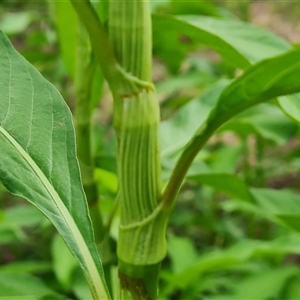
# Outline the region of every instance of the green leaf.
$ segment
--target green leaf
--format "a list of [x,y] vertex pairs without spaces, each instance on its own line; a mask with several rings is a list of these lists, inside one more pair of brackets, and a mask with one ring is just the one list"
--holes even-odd
[[59,235],[55,235],[53,239],[51,247],[51,250],[53,262],[53,270],[58,280],[61,285],[65,290],[69,291],[71,286],[72,280],[74,273],[77,268],[77,262],[71,254],[63,240]]
[[254,133],[264,138],[274,142],[278,144],[283,144],[289,141],[297,132],[298,126],[293,122],[283,113],[281,109],[274,105],[270,103],[262,103],[250,108],[233,118],[228,122],[222,126],[222,131],[226,130],[230,130],[238,134],[244,138],[250,134]]
[[28,274],[12,273],[8,273],[0,273],[0,300],[39,300],[47,296],[54,300],[55,299],[67,299],[64,297],[60,296],[55,292],[49,288],[39,279],[33,276]]
[[42,222],[48,221],[41,212],[34,207],[29,205],[23,205],[21,206],[17,206],[5,209],[0,219],[0,236],[1,234],[0,244],[10,243],[18,241],[23,241],[26,237],[25,233],[23,232],[22,227],[35,226],[41,226]]
[[167,156],[181,149],[186,143],[191,135],[196,131],[200,124],[204,123],[208,116],[215,106],[221,94],[225,87],[229,82],[222,80],[219,82],[201,96],[191,100],[185,105],[171,118],[165,121],[160,124],[160,132],[161,140],[162,156]]
[[[173,236],[169,236],[168,239],[168,255],[169,255],[172,262],[172,269],[174,273],[180,273],[190,266],[194,265],[195,261],[198,257],[198,255],[191,240],[187,238]],[[185,255],[185,259],[181,259],[183,254]]]
[[77,16],[73,7],[69,1],[56,1],[50,4],[54,6],[55,17],[55,21],[60,48],[60,52],[65,66],[71,78],[74,79],[76,72],[76,55],[78,39],[78,24],[79,22]]
[[11,35],[18,34],[24,32],[31,22],[35,16],[32,12],[27,11],[25,12],[21,12],[13,13],[5,12],[5,13],[1,19],[0,23],[0,27],[7,35]]
[[300,232],[300,197],[295,193],[289,190],[282,190],[260,189],[256,189],[252,188],[251,193],[255,199],[256,203],[262,211],[267,212],[271,219],[275,220],[280,224],[284,224],[293,229]]
[[[82,33],[82,29],[75,11],[70,1],[64,2],[56,1],[50,4],[54,6],[56,29],[60,47],[61,56],[68,73],[71,78],[76,81],[77,86],[87,84],[79,75],[84,74],[86,79],[88,73],[91,72],[91,82],[87,83],[90,85],[90,99],[86,99],[86,101],[90,101],[90,105],[92,110],[96,107],[99,102],[102,91],[102,88],[104,79],[99,67],[92,58],[92,52],[87,34]],[[98,13],[102,12],[102,0],[98,5]],[[80,54],[81,60],[78,60],[78,54]],[[87,35],[83,38],[79,35]],[[75,71],[80,67],[80,71]]]
[[[277,255],[285,255],[288,253],[292,253],[299,254],[299,246],[300,240],[299,235],[288,235],[282,236],[272,241],[248,240],[242,240],[230,247],[221,251],[219,250],[214,250],[198,256],[196,259],[195,255],[193,264],[186,264],[186,268],[179,270],[182,272],[175,274],[173,272],[168,280],[168,284],[164,293],[167,293],[176,289],[189,289],[195,281],[198,281],[201,275],[201,281],[205,280],[206,277],[211,277],[212,272],[217,272],[221,270],[231,270],[234,268],[238,268],[243,269],[243,263],[248,261],[252,258],[257,256],[264,257],[273,257]],[[172,253],[170,258],[173,260],[176,256]],[[184,266],[184,262],[179,266]],[[236,299],[243,299],[241,297]],[[257,299],[249,297],[252,299]]]
[[216,111],[216,115],[223,115],[221,119],[226,119],[251,106],[256,104],[282,95],[295,93],[300,90],[300,83],[298,79],[300,74],[300,65],[299,60],[300,50],[291,51],[279,56],[261,62],[247,69],[244,74],[232,82],[223,92],[220,98]]
[[[231,201],[224,205],[225,210],[231,211],[236,210],[244,211],[249,213],[258,214],[262,217],[266,218],[281,225],[287,226],[290,229],[300,232],[300,196],[294,192],[286,189],[282,190],[278,190],[263,188],[248,188],[248,192],[251,196],[254,201],[252,203],[254,204],[247,203],[247,206],[236,201]],[[236,195],[239,200],[243,200],[241,197],[240,199],[237,193]],[[224,187],[222,190],[226,192]]]
[[291,45],[287,42],[279,37],[263,29],[254,26],[247,23],[235,20],[226,20],[209,17],[189,15],[185,16],[179,16],[153,15],[153,19],[154,45],[158,47],[162,56],[168,59],[168,56],[174,59],[174,55],[181,60],[185,55],[186,49],[191,49],[191,42],[185,42],[181,39],[184,34],[197,44],[205,45],[213,49],[217,52],[226,60],[235,67],[243,69],[251,64],[260,60],[280,54],[291,49]]
[[300,273],[299,275],[293,278],[289,283],[283,297],[280,298],[284,299],[289,300],[294,300],[298,298],[299,298],[300,292]]
[[300,94],[293,94],[295,95],[282,96],[278,98],[278,101],[281,108],[288,116],[294,120],[299,123],[300,121]]
[[7,264],[0,266],[0,273],[11,273],[15,272],[20,273],[41,273],[50,272],[52,271],[51,264],[50,262],[46,261],[37,261],[39,260],[33,261],[27,260],[25,261],[18,261]]
[[223,191],[232,196],[252,203],[253,199],[249,191],[247,186],[238,176],[233,174],[217,173],[209,173],[207,174],[199,174],[191,176],[188,176],[188,178],[199,183],[211,186],[216,189]]
[[118,179],[116,175],[116,174],[106,170],[98,168],[96,168],[95,172],[95,176],[98,186],[99,191],[102,193],[108,192],[113,194],[116,195],[118,190]]
[[[208,161],[209,166],[213,172],[228,173],[234,173],[243,151],[243,148],[241,144],[237,145],[224,145],[219,149],[210,154],[209,163]],[[223,158],[226,157],[226,159]]]
[[213,4],[206,0],[203,0],[199,2],[193,1],[189,1],[185,2],[176,0],[171,0],[170,7],[170,13],[173,14],[188,14],[192,13],[198,15],[207,15],[218,16],[219,14],[216,5]]
[[78,164],[76,157],[74,130],[70,111],[58,91],[48,82],[21,56],[14,50],[6,36],[0,31],[0,147],[1,151],[0,168],[0,179],[10,192],[25,198],[43,212],[56,227],[83,270],[88,281],[94,299],[110,299],[105,283],[102,266],[94,240],[92,226],[89,218],[87,205],[81,182]]
[[189,146],[185,151],[190,151],[191,148],[196,154],[196,149],[200,150],[211,135],[220,127],[234,116],[246,109],[259,103],[264,102],[282,95],[295,93],[300,91],[300,64],[299,62],[300,50],[294,50],[274,58],[268,59],[248,68],[243,75],[236,79],[224,89],[215,107],[211,112],[207,120],[199,128]]
[[287,281],[299,273],[298,269],[294,266],[287,266],[276,269],[269,270],[249,277],[244,280],[237,285],[236,286],[234,294],[231,299],[241,300],[239,299],[249,299],[262,300],[269,299],[280,296],[281,292],[287,283]]
[[74,294],[80,300],[85,300],[89,299],[89,293],[90,295],[88,284],[87,286],[86,281],[82,273],[78,269],[76,273],[75,271],[74,278],[72,284],[72,290]]

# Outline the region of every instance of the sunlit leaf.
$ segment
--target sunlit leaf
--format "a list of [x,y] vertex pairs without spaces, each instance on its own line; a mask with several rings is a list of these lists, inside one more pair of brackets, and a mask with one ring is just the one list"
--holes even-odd
[[295,95],[282,96],[278,98],[279,105],[286,114],[293,119],[298,122],[300,122],[300,94],[293,94]]
[[107,290],[104,284],[104,277],[101,263],[94,240],[92,226],[88,214],[88,210],[82,186],[76,157],[74,131],[71,113],[57,90],[38,73],[27,61],[14,50],[6,36],[1,31],[0,36],[0,147],[1,151],[0,164],[0,179],[10,192],[25,198],[32,203],[45,214],[56,227],[83,270],[88,281],[93,297],[104,299],[109,299]]
[[34,18],[34,14],[32,12],[26,11],[24,12],[16,12],[12,13],[6,12],[2,18],[1,17],[0,26],[1,30],[5,32],[5,33],[9,35],[18,34],[24,32]]

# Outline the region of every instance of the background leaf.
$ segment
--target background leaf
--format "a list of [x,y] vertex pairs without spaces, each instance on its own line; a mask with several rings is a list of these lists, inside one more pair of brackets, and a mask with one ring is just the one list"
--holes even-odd
[[199,129],[195,136],[194,144],[200,149],[213,132],[230,119],[242,111],[254,105],[282,95],[295,93],[300,91],[300,83],[298,79],[300,75],[300,65],[299,60],[300,50],[288,52],[280,56],[263,61],[247,69],[243,75],[236,79],[224,89],[215,108],[211,112],[207,120]]
[[74,9],[70,2],[71,1],[56,1],[50,4],[53,5],[55,22],[60,49],[61,56],[67,71],[70,77],[74,80],[76,73],[76,55],[78,40],[78,26],[79,22]]
[[[219,53],[228,63],[238,68],[243,69],[254,63],[266,58],[278,55],[291,49],[289,43],[277,36],[265,30],[241,21],[235,20],[220,19],[202,16],[195,16],[191,15],[183,16],[179,16],[153,15],[154,45],[162,58],[168,61],[175,56],[177,62],[182,60],[188,50],[192,49],[194,43],[207,46]],[[183,39],[183,36],[189,37],[190,40]],[[173,68],[175,70],[176,64]]]
[[300,94],[293,94],[295,95],[291,95],[283,96],[279,97],[278,100],[279,104],[282,109],[289,117],[298,122],[300,122]]
[[14,300],[37,300],[44,299],[44,297],[49,297],[54,300],[61,299],[68,299],[62,296],[61,296],[49,288],[39,279],[33,276],[28,274],[10,273],[0,273],[0,299],[3,300],[9,300],[7,299]]

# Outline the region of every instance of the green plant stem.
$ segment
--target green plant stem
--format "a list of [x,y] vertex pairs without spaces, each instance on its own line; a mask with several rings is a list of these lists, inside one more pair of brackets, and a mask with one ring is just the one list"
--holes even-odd
[[91,147],[91,120],[92,112],[90,103],[91,99],[91,92],[93,79],[96,67],[89,42],[87,34],[84,28],[79,23],[78,28],[78,41],[76,67],[75,88],[76,86],[76,103],[74,116],[74,120],[76,132],[77,146],[77,155],[80,167],[83,186],[86,195],[94,231],[95,241],[100,254],[105,272],[106,281],[110,290],[111,285],[109,268],[111,263],[111,259],[112,255],[110,250],[108,234],[104,226],[101,214],[99,208],[99,198],[96,179],[94,173],[94,166]]
[[[157,295],[157,289],[160,267],[160,263],[151,265],[141,266],[136,266],[132,267],[132,265],[119,261],[119,272],[120,288],[119,292],[118,299],[147,299],[156,299]],[[128,293],[129,290],[132,293]]]
[[90,104],[92,83],[95,71],[95,67],[87,34],[83,27],[79,23],[78,28],[78,43],[77,52],[75,85],[76,89],[76,103],[74,117],[76,131],[77,145],[77,154],[80,166],[83,185],[87,198],[93,221],[95,226],[96,236],[96,242],[100,243],[104,234],[104,229],[102,219],[98,209],[98,196],[97,185],[94,173],[94,166],[91,148],[91,117],[92,113]]
[[[79,1],[75,0],[70,0],[77,14],[87,30],[95,57],[99,63],[103,75],[107,81],[115,98],[115,102],[119,102],[117,100],[119,95],[129,94],[137,92],[141,87],[146,88],[153,89],[153,85],[150,83],[139,79],[131,74],[125,72],[123,68],[120,65],[116,58],[114,50],[109,41],[108,36],[89,0],[83,0]],[[121,104],[115,103],[116,107]]]
[[[118,244],[119,272],[125,276],[120,276],[121,284],[121,288],[128,288],[134,296],[137,289],[142,293],[135,298],[137,299],[157,299],[153,295],[153,290],[157,291],[157,280],[152,280],[150,286],[147,278],[141,270],[146,271],[150,265],[155,265],[159,264],[166,254],[166,250],[165,233],[169,212],[161,208],[160,170],[158,140],[158,103],[152,92],[143,91],[139,94],[123,99],[124,107],[122,117],[122,121],[120,125],[118,155],[119,198],[120,202],[121,215]],[[129,268],[132,273],[127,273]],[[149,292],[147,297],[145,291]]]
[[149,2],[144,0],[122,1],[110,1],[109,6],[109,39],[89,1],[79,1],[71,0],[79,16],[85,25],[90,37],[91,44],[104,76],[108,82],[114,98],[114,126],[117,134],[118,146],[118,159],[119,197],[121,212],[120,230],[118,242],[118,250],[121,291],[122,297],[129,293],[135,299],[156,299],[157,295],[158,267],[156,269],[151,280],[146,276],[149,266],[159,266],[166,253],[166,243],[165,239],[166,225],[170,211],[161,206],[160,167],[160,159],[158,139],[159,107],[151,80],[152,62],[151,20]]
[[128,93],[113,91],[115,107],[114,116],[114,124],[118,140],[118,162],[119,196],[121,215],[118,244],[119,274],[121,291],[119,295],[120,299],[156,299],[158,276],[160,263],[166,253],[165,231],[169,214],[169,210],[164,210],[160,204],[161,198],[160,173],[160,161],[158,137],[159,113],[159,105],[151,82],[152,64],[151,54],[152,50],[150,9],[148,1],[135,0],[118,2],[111,1],[109,9],[109,39],[114,50],[118,61],[127,74],[134,76],[136,82],[142,83],[138,88]]
[[118,73],[118,64],[115,58],[114,53],[109,43],[108,39],[107,34],[100,21],[89,0],[83,0],[79,1],[75,0],[71,0],[72,4],[85,27],[90,37],[90,39],[95,55],[100,63],[101,69],[105,77],[109,84],[113,86],[116,82],[116,73]]

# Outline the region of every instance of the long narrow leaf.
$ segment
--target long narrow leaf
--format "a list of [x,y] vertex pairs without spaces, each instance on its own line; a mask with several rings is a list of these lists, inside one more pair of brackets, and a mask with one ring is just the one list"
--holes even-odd
[[[191,15],[175,16],[159,15],[155,14],[153,17],[154,46],[159,50],[159,54],[163,56],[165,60],[169,61],[170,57],[174,60],[174,55],[183,60],[190,44],[199,44],[207,46],[213,49],[217,52],[228,62],[235,67],[243,69],[254,63],[266,58],[280,54],[291,49],[291,45],[286,41],[270,32],[263,29],[241,21],[236,20],[220,19],[204,16]],[[184,41],[183,37],[187,37],[191,39],[190,43]]]
[[261,62],[247,69],[244,74],[235,80],[224,89],[215,108],[212,110],[207,120],[202,125],[187,145],[182,154],[173,172],[170,180],[164,192],[165,203],[168,205],[173,202],[186,173],[191,163],[196,155],[215,131],[231,118],[240,112],[256,104],[267,101],[279,96],[300,92],[300,64],[299,60],[300,54],[300,50],[293,50],[279,56]]
[[78,164],[75,153],[75,141],[71,113],[57,90],[38,73],[27,61],[14,50],[6,36],[0,31],[0,170],[0,179],[10,192],[25,198],[41,210],[56,227],[82,268],[88,281],[94,299],[110,299],[105,283],[101,262],[94,241],[93,231],[89,217],[85,196],[82,188]]

